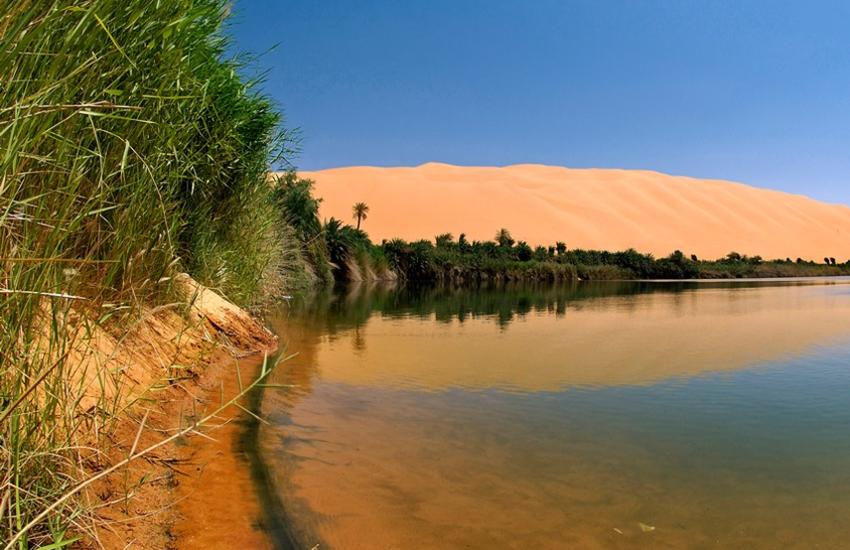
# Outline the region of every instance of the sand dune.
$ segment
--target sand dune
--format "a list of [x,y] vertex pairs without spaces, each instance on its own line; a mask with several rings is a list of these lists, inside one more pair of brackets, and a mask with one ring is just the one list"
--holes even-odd
[[321,215],[350,221],[352,204],[364,200],[372,209],[363,227],[375,241],[396,236],[409,240],[434,237],[438,233],[466,234],[470,240],[491,239],[500,227],[507,227],[516,238],[535,244],[550,244],[562,239],[571,248],[625,249],[629,248],[664,256],[676,249],[708,258],[720,257],[731,251],[771,258],[799,257],[821,261],[826,255],[843,261],[850,258],[850,206],[824,204],[809,198],[720,180],[704,180],[645,171],[602,169],[575,169],[538,165],[516,165],[505,167],[462,167],[430,162],[417,167],[382,168],[376,167],[347,167],[300,174],[316,181],[316,195],[323,198]]

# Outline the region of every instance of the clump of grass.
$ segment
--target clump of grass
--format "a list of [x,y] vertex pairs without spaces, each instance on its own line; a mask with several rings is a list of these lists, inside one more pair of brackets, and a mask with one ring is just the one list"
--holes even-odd
[[[99,401],[85,415],[79,408],[85,389],[70,359],[78,337],[103,324],[121,325],[120,318],[169,297],[171,275],[182,269],[241,304],[249,304],[297,258],[298,242],[289,243],[270,198],[265,176],[268,163],[289,152],[290,135],[279,131],[279,118],[272,104],[240,76],[242,62],[225,58],[226,40],[220,32],[229,4],[224,0],[177,0],[161,2],[142,0],[0,0],[0,205],[0,538],[15,541],[19,548],[65,543],[71,531],[86,530],[79,502],[73,498],[57,501],[80,483],[80,432],[85,429],[107,430],[116,417],[116,402]],[[108,373],[95,373],[95,385],[115,384]]]

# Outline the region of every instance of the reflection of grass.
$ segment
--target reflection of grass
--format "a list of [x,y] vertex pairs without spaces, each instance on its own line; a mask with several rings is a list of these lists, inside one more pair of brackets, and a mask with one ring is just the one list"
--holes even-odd
[[[274,478],[270,468],[263,458],[260,441],[261,420],[263,399],[267,388],[265,384],[258,384],[248,393],[246,407],[251,414],[244,416],[244,427],[239,438],[239,447],[245,454],[248,460],[252,478],[259,498],[263,517],[263,530],[279,550],[288,550],[306,547],[297,543],[292,528],[294,524],[288,517],[286,508],[275,485]],[[277,360],[280,354],[272,360]]]

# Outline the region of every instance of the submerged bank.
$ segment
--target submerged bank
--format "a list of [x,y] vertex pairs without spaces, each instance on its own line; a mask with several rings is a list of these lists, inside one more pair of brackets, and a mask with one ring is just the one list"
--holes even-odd
[[[252,472],[255,465],[254,456],[245,440],[252,423],[260,421],[242,410],[232,410],[227,423],[216,429],[211,439],[195,438],[181,449],[186,473],[173,495],[176,506],[172,528],[173,547],[179,550],[204,550],[210,548],[246,548],[261,550],[265,549],[296,548],[279,544],[276,540],[282,529],[282,515],[268,515],[269,504],[261,490],[262,482]],[[202,389],[203,399],[217,400],[220,391],[229,396],[239,391],[239,383],[232,370],[211,378],[213,383]],[[242,376],[255,377],[261,369],[264,357],[256,356],[242,363]],[[246,410],[254,412],[255,393],[264,391],[261,385],[248,393],[242,403]],[[275,503],[275,510],[283,510],[282,504]],[[268,360],[273,363],[277,356],[269,356]]]

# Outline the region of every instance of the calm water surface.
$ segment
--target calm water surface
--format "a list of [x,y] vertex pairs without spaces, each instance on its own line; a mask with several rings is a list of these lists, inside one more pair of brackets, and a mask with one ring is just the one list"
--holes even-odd
[[342,293],[327,293],[280,309],[275,325],[293,358],[279,367],[272,381],[289,389],[265,388],[254,404],[271,423],[257,427],[254,452],[265,474],[257,477],[267,495],[268,515],[284,522],[300,547],[338,548],[850,548],[850,280],[720,283],[619,283],[467,290],[354,288]]

